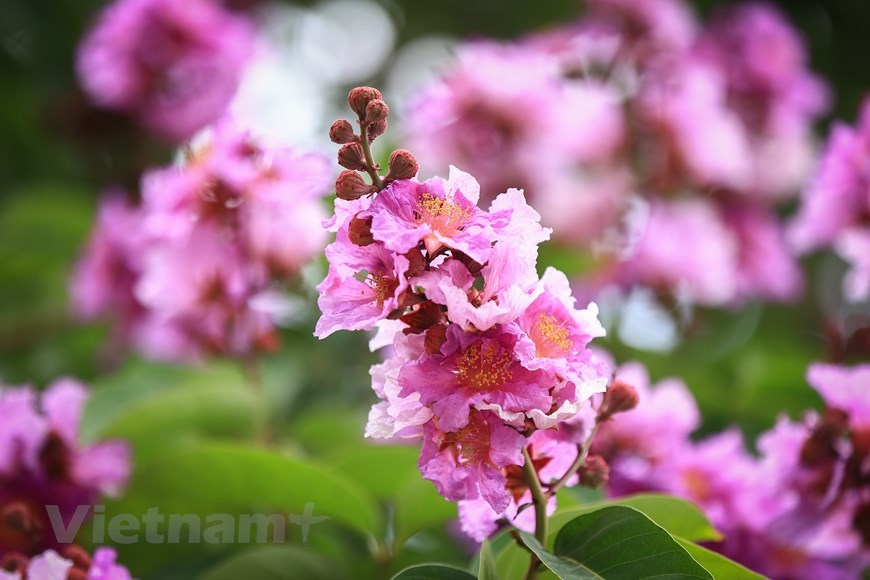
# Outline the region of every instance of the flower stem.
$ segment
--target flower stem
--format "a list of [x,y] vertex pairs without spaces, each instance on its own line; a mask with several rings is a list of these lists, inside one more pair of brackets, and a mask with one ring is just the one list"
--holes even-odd
[[[531,458],[526,447],[522,450],[524,461],[523,470],[525,478],[530,490],[535,511],[535,537],[546,549],[547,537],[547,529],[548,519],[546,511],[547,509],[547,497],[543,491],[540,481]],[[536,555],[532,554],[530,564],[526,576],[526,580],[534,580],[537,576],[537,571],[539,560]]]
[[589,453],[592,442],[598,431],[600,423],[596,422],[589,435],[582,445],[578,446],[578,453],[577,458],[561,478],[554,483],[548,486],[548,490],[545,495],[546,499],[554,496],[559,489],[566,484],[569,479],[582,467]]
[[360,143],[366,163],[366,171],[372,180],[372,184],[376,186],[380,192],[384,187],[384,184],[378,172],[376,164],[374,162],[371,150],[371,145],[368,138],[368,126],[365,122],[361,122],[360,139]]

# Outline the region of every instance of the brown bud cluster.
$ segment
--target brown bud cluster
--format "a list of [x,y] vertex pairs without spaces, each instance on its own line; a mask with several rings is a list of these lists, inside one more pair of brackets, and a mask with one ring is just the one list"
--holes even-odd
[[597,488],[604,486],[609,481],[610,469],[609,465],[603,457],[599,455],[588,455],[585,460],[579,471],[580,483],[586,487]]
[[348,103],[351,109],[357,114],[360,119],[365,119],[366,115],[366,110],[369,103],[373,101],[382,99],[382,94],[377,88],[363,86],[354,88],[349,92],[348,99]]
[[341,172],[336,181],[335,188],[337,197],[344,200],[353,200],[358,199],[363,196],[377,192],[377,187],[373,185],[366,183],[362,176],[355,171],[347,170]]
[[351,242],[358,246],[366,246],[371,244],[375,241],[371,232],[372,216],[364,217],[355,217],[350,220],[348,227],[348,235]]
[[609,420],[613,416],[619,413],[630,411],[638,405],[639,397],[635,388],[628,384],[617,380],[609,386],[604,396],[595,421],[600,423]]

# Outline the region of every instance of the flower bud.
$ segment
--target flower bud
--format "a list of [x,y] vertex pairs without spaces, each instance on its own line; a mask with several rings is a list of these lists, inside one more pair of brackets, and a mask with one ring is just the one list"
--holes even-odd
[[16,552],[12,552],[4,555],[0,560],[0,571],[15,573],[17,572],[23,578],[30,560],[24,555]]
[[410,179],[417,175],[419,167],[418,163],[413,154],[406,150],[402,149],[398,149],[391,154],[389,160],[389,171],[386,177],[387,182],[403,179]]
[[329,129],[329,137],[331,141],[337,144],[344,144],[358,141],[358,137],[354,132],[352,125],[347,120],[336,120]]
[[341,172],[336,181],[335,188],[337,197],[344,200],[353,200],[358,199],[363,196],[377,192],[377,187],[366,183],[362,176],[355,171],[346,170]]
[[348,235],[351,242],[358,246],[366,246],[372,244],[374,240],[371,230],[371,226],[373,220],[372,216],[362,217],[358,217],[354,216],[350,221],[348,227]]
[[82,548],[74,544],[64,547],[60,555],[64,558],[72,561],[75,568],[82,569],[86,571],[90,569],[92,562],[91,556]]
[[32,530],[34,523],[31,512],[27,505],[22,502],[12,502],[4,507],[0,515],[3,525],[8,528],[23,533],[28,533]]
[[369,142],[373,142],[377,138],[385,133],[388,125],[387,121],[385,119],[368,125],[367,138]]
[[366,107],[365,117],[365,121],[370,124],[381,122],[386,119],[389,114],[389,108],[386,102],[381,99],[376,99],[369,102]]
[[338,164],[350,170],[356,170],[363,171],[367,168],[363,151],[360,143],[349,143],[342,146],[338,152]]
[[349,92],[348,99],[348,103],[351,109],[357,114],[360,119],[366,119],[366,106],[372,101],[378,99],[383,99],[380,90],[370,87],[363,86],[354,88]]
[[610,469],[609,465],[603,457],[599,455],[588,455],[585,460],[579,471],[580,479],[580,483],[587,487],[594,488],[598,488],[606,485],[609,479]]
[[632,386],[617,380],[608,388],[605,394],[597,416],[596,421],[600,423],[610,419],[613,415],[632,410],[637,406],[639,399],[636,389]]

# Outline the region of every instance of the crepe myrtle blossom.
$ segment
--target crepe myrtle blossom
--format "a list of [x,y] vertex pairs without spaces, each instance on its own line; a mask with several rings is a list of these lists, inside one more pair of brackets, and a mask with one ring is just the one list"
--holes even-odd
[[864,101],[856,128],[842,123],[835,123],[814,179],[803,193],[801,206],[789,232],[793,244],[800,251],[804,252],[832,246],[840,256],[850,263],[851,267],[844,284],[844,293],[850,301],[861,301],[870,296],[870,260],[867,256],[870,245],[870,199],[867,185],[870,168],[870,98]]
[[326,234],[318,225],[324,216],[319,199],[327,185],[330,173],[322,157],[286,149],[269,149],[261,146],[250,134],[222,122],[198,146],[188,148],[179,163],[145,172],[141,184],[141,204],[135,205],[116,194],[102,202],[97,224],[76,270],[72,285],[73,307],[84,319],[107,315],[113,318],[116,343],[136,348],[151,358],[189,361],[210,354],[240,356],[274,347],[278,338],[274,323],[281,314],[282,286],[298,278],[301,268],[324,248]]
[[620,496],[645,491],[663,492],[686,498],[699,506],[724,537],[709,547],[761,573],[774,578],[855,578],[870,561],[870,547],[867,472],[870,408],[867,395],[870,384],[870,364],[847,367],[818,363],[809,366],[806,380],[818,391],[827,406],[822,412],[810,411],[798,421],[783,417],[756,441],[758,456],[750,454],[739,430],[733,429],[694,442],[689,436],[698,425],[697,407],[683,383],[670,379],[649,390],[644,368],[635,363],[622,365],[615,376],[636,384],[639,403],[635,410],[602,423],[591,450],[602,455],[610,465],[609,495]]
[[0,538],[0,556],[19,555],[34,555],[33,550],[58,549],[58,539],[45,531],[52,529],[47,506],[56,506],[58,516],[65,526],[69,525],[79,505],[93,505],[100,496],[116,496],[125,486],[130,470],[130,449],[125,443],[118,441],[101,442],[88,446],[80,444],[78,434],[82,414],[88,395],[83,384],[65,377],[54,382],[39,396],[29,387],[0,386]]
[[[809,70],[807,54],[801,36],[774,7],[750,2],[715,12],[708,22],[701,22],[683,0],[596,0],[588,2],[583,17],[565,26],[507,43],[477,41],[458,47],[456,62],[445,70],[442,78],[422,88],[412,101],[405,129],[408,142],[422,153],[426,170],[441,171],[452,161],[482,179],[484,200],[510,185],[521,186],[557,242],[591,255],[589,287],[651,287],[661,299],[718,307],[738,305],[752,299],[792,301],[802,293],[803,281],[792,246],[785,241],[777,205],[797,193],[812,169],[815,149],[812,128],[828,106],[825,85]],[[855,256],[865,244],[854,236],[837,249],[846,256]],[[862,266],[848,283],[856,295],[869,284]],[[635,219],[639,203],[649,207],[649,221]],[[670,248],[678,238],[680,251]]]
[[0,580],[111,580],[130,580],[132,577],[127,569],[116,562],[117,554],[111,547],[100,547],[95,550],[92,556],[78,546],[72,545],[61,550],[60,554],[53,550],[48,550],[30,559],[20,556],[7,557],[4,563],[0,565]]
[[[385,439],[396,437],[422,439],[419,469],[448,500],[462,502],[462,511],[474,515],[462,520],[468,534],[479,540],[489,534],[498,519],[519,515],[521,502],[532,501],[539,516],[552,507],[557,488],[581,480],[588,453],[586,438],[569,440],[568,434],[581,434],[567,422],[593,410],[589,398],[606,390],[610,372],[589,349],[589,342],[604,335],[595,304],[579,310],[563,273],[550,269],[539,279],[537,272],[538,245],[549,238],[550,230],[540,225],[541,216],[527,204],[522,190],[511,189],[491,199],[488,209],[480,208],[481,186],[471,175],[451,166],[448,178],[416,179],[417,161],[403,149],[391,154],[388,174],[383,178],[371,157],[370,142],[382,134],[388,108],[375,88],[361,87],[351,91],[347,101],[358,117],[359,135],[348,121],[335,121],[329,136],[340,145],[338,163],[347,169],[336,180],[335,215],[323,225],[337,236],[326,252],[330,270],[319,288],[322,314],[315,334],[322,338],[337,330],[378,329],[373,345],[386,351],[382,362],[371,368],[372,386],[380,401],[371,409],[365,435]],[[597,482],[606,466],[596,464]],[[627,410],[631,405],[616,406],[614,412]],[[589,422],[584,433],[591,438]]]
[[76,65],[81,85],[97,106],[128,113],[149,129],[173,141],[181,142],[223,115],[238,86],[243,66],[253,50],[254,26],[246,17],[229,11],[212,0],[192,0],[180,3],[172,0],[116,0],[99,14],[93,27],[79,46]]

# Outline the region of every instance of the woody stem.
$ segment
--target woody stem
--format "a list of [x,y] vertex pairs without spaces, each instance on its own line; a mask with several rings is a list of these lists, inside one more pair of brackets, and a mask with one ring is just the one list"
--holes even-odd
[[578,446],[578,453],[577,458],[561,478],[554,483],[548,486],[548,490],[545,495],[546,499],[554,496],[559,489],[566,484],[569,479],[582,467],[589,453],[592,442],[598,431],[600,423],[596,422],[589,435],[582,445]]

